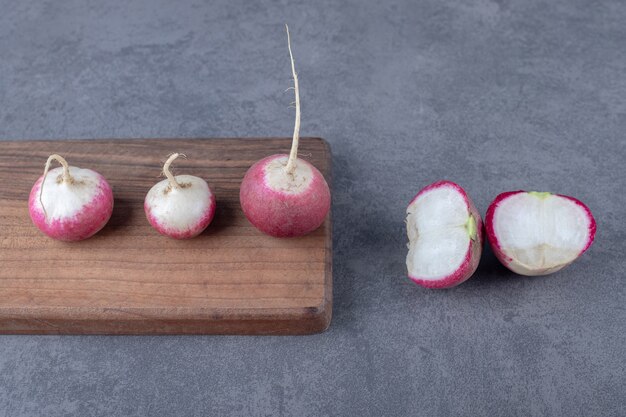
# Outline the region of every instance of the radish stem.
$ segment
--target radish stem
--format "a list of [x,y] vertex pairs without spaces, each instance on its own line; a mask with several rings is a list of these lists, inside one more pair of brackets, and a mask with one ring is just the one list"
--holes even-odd
[[45,218],[47,218],[47,213],[44,205],[42,199],[43,190],[46,178],[50,168],[52,161],[55,160],[61,164],[63,168],[62,178],[62,182],[66,182],[71,183],[73,179],[70,174],[68,162],[64,158],[57,154],[52,154],[54,155],[50,155],[46,162],[42,181],[40,186],[39,199],[40,204],[44,213]]
[[295,103],[296,112],[294,130],[291,149],[288,161],[285,169],[288,175],[293,175],[296,167],[297,154],[298,150],[301,114],[300,109],[299,84],[297,74],[295,70],[295,65],[291,47],[290,35],[288,25],[285,25],[288,39],[288,47],[290,56],[291,66],[294,81]]
[[172,162],[180,156],[184,157],[186,156],[178,153],[173,153],[173,154],[169,156],[163,167],[163,172],[169,181],[171,187],[176,189],[181,187],[181,186],[176,180],[169,169]]

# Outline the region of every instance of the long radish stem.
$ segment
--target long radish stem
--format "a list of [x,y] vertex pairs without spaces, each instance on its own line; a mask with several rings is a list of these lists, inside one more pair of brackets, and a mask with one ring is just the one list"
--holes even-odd
[[181,187],[181,185],[177,182],[175,178],[169,169],[172,162],[180,156],[185,157],[185,155],[177,153],[174,153],[169,156],[163,167],[163,172],[169,181],[171,187],[176,189]]
[[299,140],[300,123],[301,119],[299,88],[298,77],[295,69],[295,65],[291,47],[290,35],[288,25],[285,25],[288,39],[288,47],[290,56],[291,66],[294,82],[295,102],[296,112],[294,130],[291,149],[288,161],[285,169],[288,174],[292,175],[295,172]]
[[42,198],[43,190],[44,186],[52,161],[55,160],[61,164],[63,168],[62,181],[70,183],[74,180],[73,179],[70,174],[68,162],[64,158],[57,154],[52,154],[54,155],[50,155],[46,162],[42,181],[40,186],[39,199],[40,204],[44,213],[44,216],[47,220],[47,212],[43,203]]

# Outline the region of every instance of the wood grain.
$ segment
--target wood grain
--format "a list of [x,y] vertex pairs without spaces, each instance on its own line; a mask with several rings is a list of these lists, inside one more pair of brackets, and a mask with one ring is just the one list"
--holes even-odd
[[[332,259],[330,218],[317,230],[303,238],[279,239],[264,235],[249,224],[239,207],[239,185],[247,169],[260,158],[276,153],[289,153],[289,138],[236,139],[175,139],[16,141],[0,143],[0,333],[85,334],[308,334],[325,330],[330,322],[332,306]],[[112,218],[102,231],[90,239],[76,243],[59,242],[44,236],[32,223],[28,213],[27,200],[32,185],[42,173],[46,158],[54,152],[63,155],[71,165],[96,170],[106,177],[114,190],[115,204]],[[143,200],[148,190],[158,179],[163,161],[172,152],[186,153],[188,159],[174,162],[174,173],[196,175],[207,180],[217,199],[217,211],[213,223],[197,238],[179,241],[161,236],[151,228],[144,215]],[[300,155],[318,167],[330,184],[330,151],[327,143],[320,138],[301,138]]]

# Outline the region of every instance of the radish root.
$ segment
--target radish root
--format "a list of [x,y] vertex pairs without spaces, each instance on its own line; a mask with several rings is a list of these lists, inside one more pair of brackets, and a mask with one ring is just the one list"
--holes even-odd
[[163,167],[163,173],[169,181],[171,188],[177,188],[175,189],[181,188],[182,185],[177,182],[175,178],[171,172],[169,168],[173,161],[179,157],[187,158],[184,154],[174,153],[169,156],[169,157],[166,161]]
[[295,65],[291,47],[290,35],[288,25],[285,25],[287,34],[289,52],[294,83],[294,87],[289,87],[288,90],[293,88],[295,95],[295,106],[296,112],[294,130],[291,149],[288,161],[285,170],[289,175],[293,175],[296,168],[296,164],[299,141],[299,136],[301,115],[300,106],[299,88],[298,77],[295,69]]
[[44,186],[52,161],[56,160],[63,167],[63,171],[61,181],[64,182],[72,183],[73,179],[71,175],[69,170],[69,166],[67,162],[64,158],[57,154],[54,154],[49,156],[45,165],[44,173],[39,192],[39,201],[43,211],[45,217],[47,220],[47,212],[43,203],[42,198],[43,190]]

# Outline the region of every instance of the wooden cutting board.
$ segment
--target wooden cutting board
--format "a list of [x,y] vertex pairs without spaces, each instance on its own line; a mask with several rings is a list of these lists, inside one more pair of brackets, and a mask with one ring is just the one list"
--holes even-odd
[[[332,304],[332,259],[330,218],[317,230],[302,238],[280,239],[267,236],[256,230],[243,215],[239,203],[239,185],[247,169],[260,158],[277,153],[288,153],[291,140],[287,138],[257,139],[169,139],[22,141],[0,142],[0,333],[23,334],[306,334],[324,331],[330,323]],[[96,170],[105,176],[113,188],[115,204],[111,220],[96,236],[81,242],[65,243],[46,238],[30,221],[27,204],[30,189],[42,172],[47,157],[53,153],[62,154],[71,165]],[[197,238],[179,241],[164,237],[151,228],[144,215],[143,200],[150,187],[158,181],[163,162],[173,151],[188,155],[172,164],[174,173],[196,175],[207,180],[217,199],[217,210],[213,223]],[[330,152],[328,144],[320,138],[301,138],[300,155],[318,167],[330,184]]]

